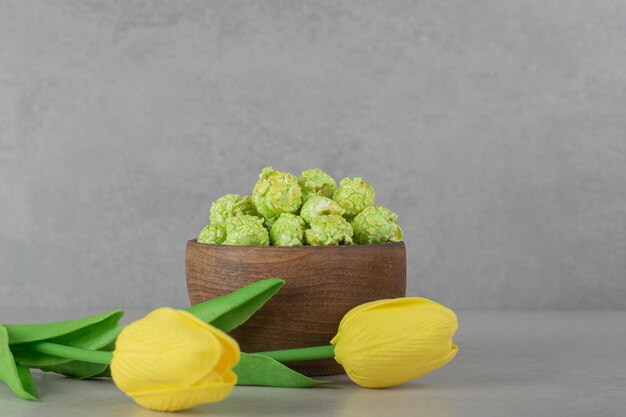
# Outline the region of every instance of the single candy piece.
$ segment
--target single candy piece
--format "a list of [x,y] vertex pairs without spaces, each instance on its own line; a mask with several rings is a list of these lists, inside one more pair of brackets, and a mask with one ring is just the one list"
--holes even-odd
[[222,197],[221,197],[212,203],[210,211],[210,222],[211,224],[224,226],[227,219],[234,216],[243,215],[254,215],[259,216],[250,196],[247,196],[243,198],[236,194],[228,194]]
[[273,223],[270,230],[270,239],[271,245],[278,246],[302,246],[304,239],[305,222],[301,217],[290,213],[282,213]]
[[203,228],[199,235],[197,239],[198,243],[209,244],[222,244],[226,237],[226,231],[224,227],[220,225],[214,224],[209,224]]
[[252,196],[245,196],[238,202],[233,206],[232,213],[234,216],[245,215],[250,215],[254,216],[261,217],[256,208],[251,197]]
[[262,218],[249,215],[239,215],[241,216],[232,217],[226,220],[226,238],[222,244],[227,245],[258,246],[265,246],[269,245],[269,235],[268,230],[264,227]]
[[307,243],[313,246],[325,246],[352,245],[352,241],[353,231],[351,225],[340,215],[331,214],[331,215],[318,216],[312,219],[310,226],[305,232]]
[[298,179],[298,183],[302,191],[302,198],[305,203],[308,199],[308,198],[314,195],[318,195],[330,198],[332,198],[333,193],[337,187],[334,179],[322,170],[318,168],[314,168],[303,171],[301,175]]
[[301,216],[307,224],[310,224],[312,219],[321,215],[328,215],[333,214],[340,215],[344,215],[344,209],[336,202],[326,197],[315,195],[309,197],[302,206],[300,213]]
[[376,205],[367,207],[352,220],[351,224],[353,228],[355,242],[359,244],[377,244],[391,242],[398,242],[402,240],[403,234],[401,229],[397,222],[397,215],[392,211],[381,205]]
[[261,215],[266,219],[271,221],[283,213],[294,213],[300,208],[302,201],[302,193],[295,176],[286,172],[274,171],[272,167],[266,167],[262,171],[254,188],[252,196],[254,204]]
[[351,219],[359,213],[366,207],[374,205],[375,199],[375,193],[371,185],[360,177],[355,177],[354,179],[346,178],[342,179],[339,187],[333,194],[333,199],[345,209],[344,217]]

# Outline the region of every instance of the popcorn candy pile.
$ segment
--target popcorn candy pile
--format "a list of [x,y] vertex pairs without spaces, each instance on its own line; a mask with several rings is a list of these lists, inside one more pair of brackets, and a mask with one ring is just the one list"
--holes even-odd
[[214,201],[210,209],[210,223],[202,229],[197,239],[198,243],[211,244],[254,246],[304,246],[330,246],[360,244],[379,244],[401,241],[403,235],[395,213],[381,205],[375,205],[375,193],[371,185],[360,177],[341,179],[338,188],[335,181],[329,174],[318,168],[305,170],[298,178],[288,172],[276,171],[270,166],[262,170],[250,196],[241,197],[237,194],[228,194]]

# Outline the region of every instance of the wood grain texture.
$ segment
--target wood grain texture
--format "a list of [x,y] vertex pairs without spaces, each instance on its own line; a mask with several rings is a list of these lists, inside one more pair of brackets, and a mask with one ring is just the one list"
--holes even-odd
[[[186,254],[186,272],[188,292],[192,305],[229,293],[244,286],[265,278],[278,277],[286,280],[285,286],[245,324],[231,332],[245,352],[250,352],[324,345],[335,335],[340,321],[347,311],[360,304],[378,299],[404,297],[406,289],[406,250],[403,242],[374,245],[363,245],[324,247],[273,247],[206,245],[193,240],[188,242]],[[344,370],[333,359],[289,365],[308,376],[341,374]]]

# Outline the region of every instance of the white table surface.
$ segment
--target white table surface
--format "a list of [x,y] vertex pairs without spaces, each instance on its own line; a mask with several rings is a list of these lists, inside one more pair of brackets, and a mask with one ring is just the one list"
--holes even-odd
[[[230,397],[222,403],[204,405],[188,411],[184,415],[231,416],[373,416],[486,417],[490,416],[611,417],[626,416],[626,318],[626,312],[459,312],[460,328],[456,340],[461,349],[457,358],[448,366],[418,380],[392,389],[376,390],[363,389],[351,383],[345,376],[333,377],[333,384],[311,389],[290,389],[255,387],[236,387]],[[31,402],[14,398],[6,386],[0,386],[0,416],[21,417],[48,416],[52,417],[87,416],[152,416],[160,414],[140,408],[116,388],[110,380],[77,381],[52,374],[35,372],[35,378],[42,402]],[[0,309],[1,322],[32,322],[76,318],[83,312],[71,311],[27,311]],[[137,318],[142,312],[131,312],[127,316]]]

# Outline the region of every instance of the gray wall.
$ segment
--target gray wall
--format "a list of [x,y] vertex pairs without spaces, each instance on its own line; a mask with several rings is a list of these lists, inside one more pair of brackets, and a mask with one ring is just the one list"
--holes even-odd
[[576,0],[328,2],[152,1],[0,1],[0,306],[76,306],[84,308],[183,306],[187,303],[184,275],[184,246],[207,222],[210,202],[226,192],[249,193],[262,165],[295,172],[318,166],[339,177],[361,175],[372,182],[381,202],[398,212],[407,239],[410,293],[433,297],[458,309],[571,309],[626,308],[626,3],[621,0],[591,1]]

